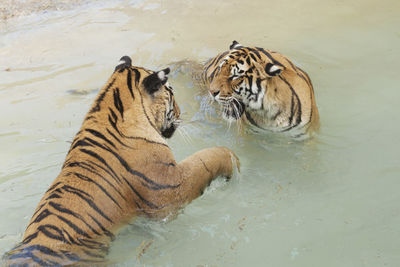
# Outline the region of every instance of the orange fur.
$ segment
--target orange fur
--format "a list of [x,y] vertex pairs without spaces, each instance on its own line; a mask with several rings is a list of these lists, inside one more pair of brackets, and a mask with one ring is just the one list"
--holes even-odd
[[[199,196],[207,185],[218,176],[232,177],[234,164],[239,165],[238,158],[228,149],[221,147],[214,147],[197,152],[181,162],[177,163],[163,136],[168,135],[175,129],[180,112],[173,95],[171,88],[164,77],[146,69],[130,66],[130,62],[119,65],[98,96],[84,120],[80,130],[72,143],[61,171],[41,200],[27,228],[21,243],[6,255],[8,266],[13,264],[34,266],[61,265],[78,265],[102,263],[112,240],[120,227],[136,216],[163,217],[175,211]],[[167,68],[162,74],[168,73]]]
[[[234,41],[229,50],[222,53],[211,59],[204,65],[203,72],[201,77],[204,85],[212,96],[227,110],[232,113],[231,109],[242,109],[236,118],[241,120],[260,129],[276,132],[288,133],[293,137],[307,136],[319,129],[319,115],[312,84],[310,78],[303,70],[296,66],[286,57],[279,53],[257,47],[244,47]],[[241,101],[242,105],[233,106],[234,101]]]

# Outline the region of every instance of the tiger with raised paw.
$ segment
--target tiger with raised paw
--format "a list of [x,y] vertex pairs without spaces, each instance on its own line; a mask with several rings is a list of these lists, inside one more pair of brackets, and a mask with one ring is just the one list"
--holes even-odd
[[233,152],[226,148],[216,147],[202,150],[177,163],[165,140],[173,135],[179,123],[180,110],[174,98],[173,90],[167,81],[168,68],[157,72],[138,67],[131,66],[131,58],[124,56],[105,86],[101,90],[84,120],[80,130],[75,136],[60,173],[41,199],[24,234],[22,242],[5,255],[7,266],[78,266],[104,263],[109,247],[119,228],[137,216],[162,218],[176,211],[200,195],[213,179],[219,176],[232,177],[235,166],[239,167],[239,161]]

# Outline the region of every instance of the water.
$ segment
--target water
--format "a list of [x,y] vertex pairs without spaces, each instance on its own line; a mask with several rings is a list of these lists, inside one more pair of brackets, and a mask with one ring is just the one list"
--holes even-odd
[[68,148],[98,90],[106,82],[121,55],[131,55],[134,64],[154,69],[161,68],[183,59],[203,61],[228,48],[233,39],[245,45],[258,46],[282,52],[308,72],[313,81],[321,119],[321,131],[315,138],[306,142],[296,142],[270,134],[240,133],[233,124],[230,128],[216,116],[214,108],[205,106],[206,100],[185,72],[174,71],[170,79],[183,112],[185,135],[176,134],[169,143],[178,161],[202,148],[222,144],[233,149],[241,159],[242,170],[228,182],[216,180],[202,197],[191,203],[174,219],[167,222],[152,222],[140,219],[123,229],[113,245],[110,258],[118,266],[350,266],[400,266],[400,197],[399,193],[400,161],[399,92],[400,2],[392,0],[328,1],[305,0],[297,1],[184,1],[170,0],[166,1],[98,1],[70,7],[62,11],[34,12],[30,15],[18,16],[1,23],[0,48],[0,113],[0,255],[19,241],[37,203],[59,171]]

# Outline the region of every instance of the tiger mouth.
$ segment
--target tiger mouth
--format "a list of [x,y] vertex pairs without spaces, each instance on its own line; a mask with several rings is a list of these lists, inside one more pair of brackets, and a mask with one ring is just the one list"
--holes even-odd
[[237,99],[234,98],[228,102],[223,103],[223,117],[228,120],[233,120],[231,119],[237,120],[242,116],[245,110],[245,104],[241,101]]

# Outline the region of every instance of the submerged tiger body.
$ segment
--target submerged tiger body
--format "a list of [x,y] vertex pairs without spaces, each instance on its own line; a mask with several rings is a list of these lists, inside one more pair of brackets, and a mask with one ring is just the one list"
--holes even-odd
[[113,74],[101,91],[85,118],[80,130],[73,141],[61,171],[39,203],[25,232],[22,242],[5,255],[6,266],[49,266],[92,265],[103,262],[110,244],[119,228],[136,216],[163,217],[178,209],[200,195],[211,180],[220,175],[230,177],[237,159],[230,150],[220,147],[209,148],[195,153],[178,164],[164,138],[171,137],[178,125],[180,110],[174,99],[172,88],[167,82],[168,69],[156,72],[133,66],[129,57],[122,57],[123,63],[117,66]]
[[307,73],[295,65],[286,57],[282,54],[257,47],[245,47],[234,41],[229,50],[219,54],[205,63],[201,77],[202,82],[207,88],[212,98],[216,100],[223,108],[223,117],[228,120],[240,120],[252,125],[256,128],[276,132],[287,133],[293,137],[302,137],[307,136],[319,128],[319,115],[315,100],[312,83]]

